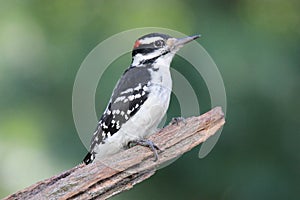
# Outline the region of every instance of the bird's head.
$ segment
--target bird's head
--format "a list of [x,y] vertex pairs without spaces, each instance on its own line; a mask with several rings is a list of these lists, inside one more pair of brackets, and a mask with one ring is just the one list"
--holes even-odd
[[172,59],[176,52],[185,44],[196,39],[200,37],[200,35],[191,36],[182,38],[175,38],[165,34],[157,33],[153,33],[142,36],[135,42],[133,49],[132,54],[133,65],[139,65],[141,64],[155,62],[157,58],[163,57]]

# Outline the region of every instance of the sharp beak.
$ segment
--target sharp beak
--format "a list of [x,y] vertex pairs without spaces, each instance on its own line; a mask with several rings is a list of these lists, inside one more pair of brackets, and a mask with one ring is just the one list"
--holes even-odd
[[193,35],[195,36],[190,36],[182,38],[179,38],[175,40],[174,44],[173,44],[175,48],[179,48],[188,43],[200,37],[202,35]]

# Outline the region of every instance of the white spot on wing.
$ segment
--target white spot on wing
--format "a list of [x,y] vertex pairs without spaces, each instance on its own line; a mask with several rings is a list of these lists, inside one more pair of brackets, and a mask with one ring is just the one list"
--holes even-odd
[[101,126],[105,129],[109,127],[104,123],[101,124]]
[[133,88],[130,88],[126,90],[121,92],[120,94],[124,94],[133,92]]
[[120,101],[122,101],[127,97],[125,96],[121,96],[117,98],[115,98],[117,99],[113,102],[116,103]]
[[147,86],[143,86],[143,91],[148,91],[149,88]]
[[120,129],[119,121],[117,121],[116,128],[116,129]]
[[131,96],[128,96],[129,101],[133,101],[134,99],[134,95],[129,95]]
[[141,94],[137,94],[133,97],[136,99],[140,98],[141,96]]
[[140,90],[142,87],[140,82],[138,86],[133,89],[135,90]]

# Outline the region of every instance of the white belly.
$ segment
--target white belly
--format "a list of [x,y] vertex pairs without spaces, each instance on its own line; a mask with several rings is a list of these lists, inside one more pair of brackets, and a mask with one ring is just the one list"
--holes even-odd
[[144,138],[156,132],[157,127],[160,122],[164,116],[168,108],[171,94],[172,82],[170,74],[169,69],[163,68],[159,73],[155,72],[152,74],[153,76],[150,88],[149,86],[150,92],[148,98],[140,108],[138,112],[133,116],[125,123],[122,126],[119,131],[110,137],[105,140],[105,144],[100,144],[95,147],[96,159],[100,159],[116,153],[119,151],[131,141]]

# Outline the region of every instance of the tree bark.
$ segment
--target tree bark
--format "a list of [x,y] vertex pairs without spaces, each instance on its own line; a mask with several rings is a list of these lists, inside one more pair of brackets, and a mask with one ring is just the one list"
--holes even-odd
[[121,152],[103,160],[95,162],[89,165],[81,164],[60,174],[32,185],[5,198],[5,200],[20,199],[106,199],[114,195],[129,189],[134,185],[145,180],[154,174],[156,170],[173,161],[180,156],[206,140],[222,127],[225,122],[223,113],[220,107],[216,107],[210,111],[198,117],[191,117],[177,123],[170,124],[156,133],[147,138],[154,142],[159,148],[159,158],[155,163],[153,152],[146,147],[136,146]]

